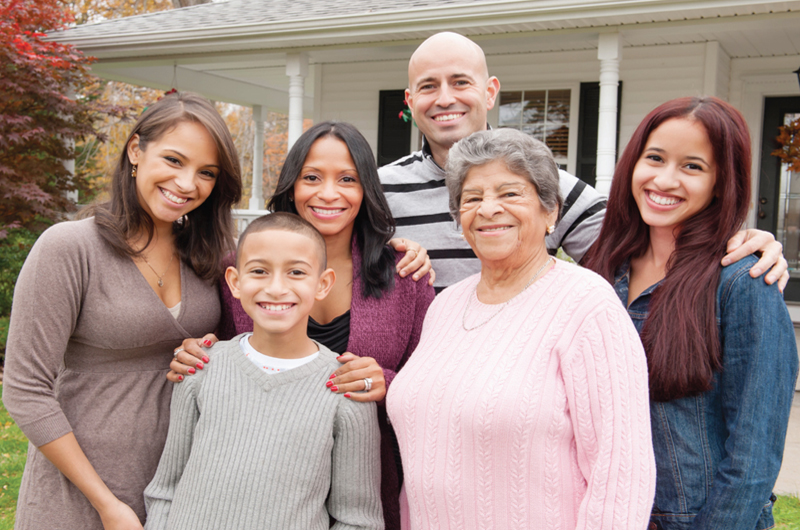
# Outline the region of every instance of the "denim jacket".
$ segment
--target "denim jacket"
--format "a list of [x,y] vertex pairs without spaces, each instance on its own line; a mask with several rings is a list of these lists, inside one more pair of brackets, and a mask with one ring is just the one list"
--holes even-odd
[[[793,326],[783,299],[776,286],[768,286],[762,278],[751,278],[748,273],[756,259],[751,256],[722,269],[716,297],[716,315],[722,347],[722,370],[715,374],[712,389],[700,395],[663,402],[651,402],[651,424],[657,471],[656,495],[649,528],[655,530],[715,529],[736,530],[761,530],[773,527],[772,490],[780,469],[798,366],[798,358]],[[628,312],[640,334],[648,315],[648,307],[652,293],[660,284],[655,284],[647,289],[628,306]],[[617,270],[615,289],[623,305],[628,305],[629,263]]]

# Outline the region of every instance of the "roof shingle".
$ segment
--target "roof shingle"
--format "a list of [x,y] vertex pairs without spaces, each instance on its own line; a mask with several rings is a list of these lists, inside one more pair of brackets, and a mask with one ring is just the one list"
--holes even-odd
[[305,20],[323,20],[329,17],[366,15],[382,12],[399,12],[423,8],[480,3],[486,4],[488,0],[225,0],[180,9],[140,15],[73,27],[59,34],[68,39],[88,36],[97,37],[140,33],[219,28]]

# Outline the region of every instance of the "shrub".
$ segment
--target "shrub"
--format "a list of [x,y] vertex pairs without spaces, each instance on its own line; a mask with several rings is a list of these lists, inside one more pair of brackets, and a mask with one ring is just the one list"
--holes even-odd
[[4,360],[5,345],[8,329],[8,319],[11,309],[15,284],[22,266],[31,248],[41,232],[33,231],[23,228],[8,230],[6,238],[0,240],[0,361]]
[[35,232],[22,228],[8,230],[8,236],[0,241],[0,316],[6,316],[10,315],[14,287],[21,268],[31,248],[41,232]]

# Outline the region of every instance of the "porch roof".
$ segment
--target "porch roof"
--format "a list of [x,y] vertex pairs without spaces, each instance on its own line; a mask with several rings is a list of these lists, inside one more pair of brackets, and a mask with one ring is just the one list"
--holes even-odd
[[[285,74],[286,53],[306,52],[310,65],[360,61],[406,60],[421,40],[443,29],[460,32],[479,42],[489,56],[516,53],[596,49],[598,32],[620,31],[625,47],[694,42],[718,41],[731,58],[800,55],[800,0],[781,1],[759,0],[301,0],[228,0],[209,4],[74,27],[51,35],[52,39],[76,45],[85,53],[99,58],[93,69],[101,77],[157,88],[168,88],[173,84],[201,92],[209,98],[247,105],[260,104],[279,111],[287,108],[288,80]],[[315,82],[313,67],[306,79],[306,114],[312,108]]]

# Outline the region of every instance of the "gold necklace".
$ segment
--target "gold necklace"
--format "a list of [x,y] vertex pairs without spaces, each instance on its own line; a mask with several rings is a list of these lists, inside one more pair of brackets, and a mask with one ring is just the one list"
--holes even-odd
[[[555,260],[551,255],[543,265],[522,289],[521,291],[505,302],[501,304],[500,308],[487,319],[475,326],[468,328],[466,324],[466,318],[469,307],[470,298],[465,305],[465,309],[462,318],[462,326],[465,331],[472,331],[486,324],[502,312],[509,303],[525,291],[542,273],[549,263]],[[475,297],[477,300],[477,286],[476,284],[475,293]]]
[[168,271],[175,256],[175,253],[173,252],[170,260],[164,272],[160,276],[157,272],[149,262],[144,254],[142,254],[142,257],[148,266],[158,278],[157,283],[159,287],[163,287],[163,277]]

